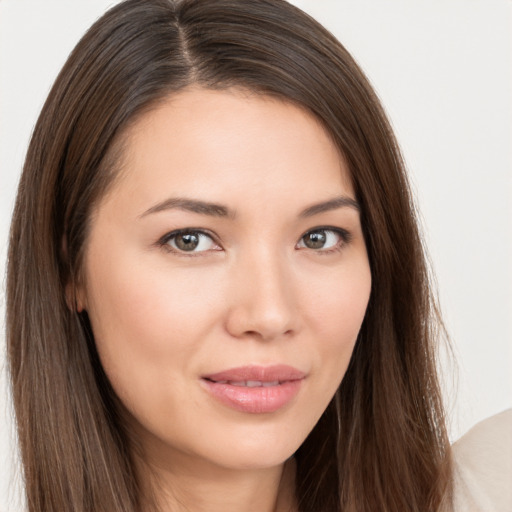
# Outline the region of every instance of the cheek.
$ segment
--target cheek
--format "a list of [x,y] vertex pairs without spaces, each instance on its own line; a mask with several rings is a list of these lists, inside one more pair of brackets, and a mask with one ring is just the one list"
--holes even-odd
[[99,340],[120,341],[124,339],[147,343],[145,349],[158,348],[159,343],[164,342],[167,347],[169,338],[182,339],[181,333],[186,334],[193,325],[197,326],[197,318],[208,313],[208,304],[214,301],[216,297],[209,297],[213,286],[204,286],[205,276],[181,270],[176,271],[162,263],[161,259],[131,253],[125,254],[121,251],[110,254],[107,262],[97,252],[91,251],[88,260],[87,275],[87,310],[96,320],[95,334]]
[[330,388],[332,393],[336,390],[346,371],[365,315],[371,289],[371,273],[366,259],[361,258],[357,264],[341,268],[339,272],[332,275],[330,279],[319,280],[315,293],[308,293],[309,313],[309,323],[314,331],[316,343],[315,352],[318,359],[317,367],[321,375],[318,376],[325,386]]
[[316,328],[322,332],[329,333],[328,339],[337,338],[341,341],[356,338],[364,317],[369,299],[371,288],[371,275],[369,265],[366,259],[360,257],[350,265],[342,266],[335,272],[328,273],[323,279],[318,279],[307,287],[304,300],[308,302],[309,318],[310,322],[315,324]]
[[143,396],[155,396],[158,389],[167,389],[171,384],[178,389],[183,385],[181,378],[193,365],[199,351],[199,344],[206,334],[211,323],[211,310],[208,305],[213,299],[207,295],[200,279],[193,280],[185,273],[171,273],[148,263],[138,264],[136,258],[126,259],[121,255],[108,260],[115,261],[115,266],[91,254],[88,271],[87,308],[94,334],[98,353],[104,369],[115,391],[128,408]]

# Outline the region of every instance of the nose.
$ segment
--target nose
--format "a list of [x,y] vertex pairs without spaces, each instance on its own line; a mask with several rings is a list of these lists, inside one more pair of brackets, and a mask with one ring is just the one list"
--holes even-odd
[[236,276],[232,282],[231,304],[229,308],[226,320],[226,329],[233,336],[239,338],[252,338],[264,340],[270,340],[293,335],[299,328],[299,316],[291,273],[284,260],[278,256],[261,250],[259,254],[254,254],[244,262],[240,262],[232,272],[231,277]]

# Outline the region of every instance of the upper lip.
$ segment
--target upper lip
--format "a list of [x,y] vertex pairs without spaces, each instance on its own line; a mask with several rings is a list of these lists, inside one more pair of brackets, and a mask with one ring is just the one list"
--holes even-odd
[[272,382],[278,381],[283,382],[303,379],[306,375],[306,373],[288,365],[281,365],[263,366],[252,365],[248,366],[244,366],[228,369],[215,373],[204,375],[202,378],[216,382],[219,381],[249,381]]

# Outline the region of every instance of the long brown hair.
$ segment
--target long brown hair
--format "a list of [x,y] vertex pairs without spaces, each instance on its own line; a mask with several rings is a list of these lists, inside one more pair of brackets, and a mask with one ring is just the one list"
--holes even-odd
[[347,51],[329,32],[301,11],[282,0],[127,0],[114,7],[92,26],[73,51],[54,84],[34,130],[19,187],[10,236],[7,288],[7,331],[8,357],[29,512],[134,512],[140,510],[140,488],[117,400],[101,368],[86,315],[76,314],[66,291],[79,281],[91,211],[114,181],[126,125],[169,95],[192,84],[213,89],[240,87],[289,101],[308,109],[323,123],[347,161],[361,211],[372,276],[371,299],[348,370],[336,394],[315,428],[297,451],[296,491],[300,512],[438,511],[451,490],[451,463],[436,369],[435,350],[440,322],[432,292],[402,158],[386,116],[366,78]]

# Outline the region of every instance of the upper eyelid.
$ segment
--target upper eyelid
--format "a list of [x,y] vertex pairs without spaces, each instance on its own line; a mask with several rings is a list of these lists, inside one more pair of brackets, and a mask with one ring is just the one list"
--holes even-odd
[[178,235],[188,233],[197,233],[202,235],[207,236],[217,243],[218,243],[218,237],[214,234],[208,230],[200,228],[184,228],[182,229],[178,229],[168,232],[160,238],[161,243],[162,242],[170,241],[169,240]]
[[352,236],[350,231],[344,228],[332,226],[319,226],[307,230],[300,236],[299,240],[301,239],[309,233],[311,233],[317,231],[329,231],[337,233],[347,238]]

